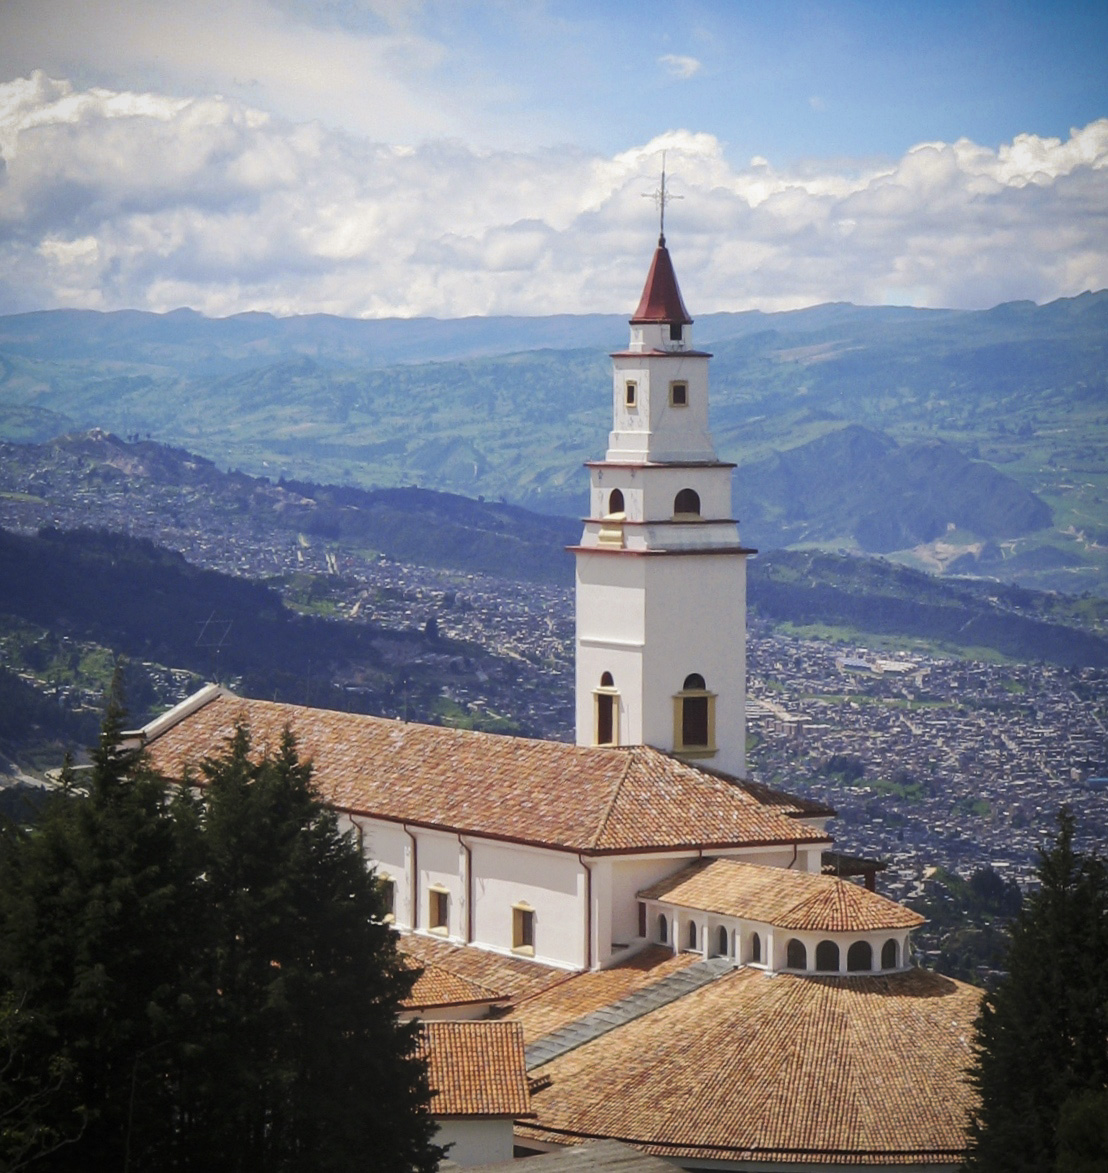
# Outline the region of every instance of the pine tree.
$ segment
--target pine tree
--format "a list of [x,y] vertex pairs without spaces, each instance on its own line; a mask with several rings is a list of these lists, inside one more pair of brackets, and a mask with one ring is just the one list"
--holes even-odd
[[[12,1096],[27,1097],[36,1086],[54,1089],[37,1111],[43,1149],[80,1134],[80,1143],[58,1148],[41,1168],[84,1168],[121,1163],[136,1124],[159,1133],[174,1113],[167,1066],[182,1043],[181,976],[189,964],[197,915],[195,869],[189,866],[189,820],[174,818],[174,801],[161,781],[133,763],[118,749],[123,710],[113,699],[95,752],[87,797],[63,792],[48,802],[33,833],[8,825],[0,842],[0,993],[19,1009],[18,1051],[13,1055]],[[0,1151],[0,1169],[12,1155]]]
[[[311,786],[311,769],[298,759],[294,739],[287,731],[276,754],[252,761],[248,730],[238,728],[227,756],[205,764],[202,802],[206,852],[206,906],[213,919],[218,947],[206,954],[204,979],[212,992],[210,1050],[205,1060],[207,1108],[197,1128],[213,1145],[211,1168],[316,1170],[349,1168],[371,1154],[375,1170],[435,1169],[439,1153],[430,1143],[431,1116],[413,1109],[429,1100],[424,1067],[415,1057],[415,1027],[397,1022],[398,1003],[411,987],[413,972],[401,964],[392,932],[385,923],[381,888],[366,868],[358,844],[340,834],[334,814],[320,803]],[[236,1162],[219,1164],[220,1154],[236,1151]]]
[[976,1026],[977,1057],[972,1075],[982,1101],[972,1127],[967,1169],[975,1173],[1038,1173],[1056,1168],[1063,1108],[1082,1103],[1082,1092],[1103,1093],[1108,1086],[1108,869],[1098,856],[1083,856],[1073,850],[1074,821],[1069,811],[1062,809],[1055,843],[1040,854],[1040,889],[1028,897],[1012,928],[1006,977],[984,1001]]
[[36,1169],[322,1170],[373,1169],[430,1173],[437,1165],[424,1065],[414,1057],[413,1027],[398,1023],[395,1011],[415,976],[402,966],[383,913],[380,889],[351,836],[340,835],[335,816],[320,803],[290,735],[274,754],[251,755],[249,733],[239,728],[225,756],[206,763],[199,787],[171,788],[118,748],[122,713],[113,705],[96,751],[87,796],[70,789],[50,801],[33,833],[7,825],[0,836],[0,996],[20,1010],[1,1102],[21,1111],[14,1128],[0,1129],[0,1171],[33,1154]]

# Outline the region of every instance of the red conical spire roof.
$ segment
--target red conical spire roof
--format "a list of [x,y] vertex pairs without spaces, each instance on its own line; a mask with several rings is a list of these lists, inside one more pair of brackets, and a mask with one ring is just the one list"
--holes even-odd
[[665,242],[665,235],[660,235],[639,304],[631,320],[631,324],[658,323],[672,323],[691,324],[693,320],[684,306],[674,270]]

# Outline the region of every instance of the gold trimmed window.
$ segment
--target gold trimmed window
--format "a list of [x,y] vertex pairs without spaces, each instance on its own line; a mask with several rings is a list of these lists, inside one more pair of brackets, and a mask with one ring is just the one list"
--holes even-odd
[[637,406],[637,382],[629,380],[625,382],[624,395],[624,402],[626,407],[632,408]]
[[445,935],[449,932],[449,890],[441,885],[430,885],[428,899],[428,930]]
[[519,902],[513,905],[513,912],[512,947],[514,952],[530,956],[534,956],[535,928],[535,912],[532,906],[525,902]]
[[602,675],[599,687],[594,690],[594,744],[614,746],[619,744],[619,694],[614,685],[614,680],[611,673],[605,671]]
[[688,406],[689,396],[688,383],[683,381],[674,381],[669,384],[669,403],[671,407],[684,407]]
[[674,696],[674,743],[676,752],[692,757],[712,755],[716,753],[715,734],[715,694],[708,691],[703,676],[694,672],[686,677],[682,690]]

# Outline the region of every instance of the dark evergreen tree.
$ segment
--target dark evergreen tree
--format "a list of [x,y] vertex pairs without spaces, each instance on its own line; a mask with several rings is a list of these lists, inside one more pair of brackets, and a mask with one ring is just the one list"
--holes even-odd
[[380,1170],[434,1170],[440,1153],[429,1142],[434,1128],[425,1109],[429,1096],[423,1064],[415,1058],[415,1026],[397,1022],[398,1003],[410,989],[415,973],[402,965],[384,915],[381,891],[352,837],[340,835],[334,814],[320,803],[311,786],[310,767],[299,761],[293,737],[286,733],[277,752],[252,761],[248,731],[240,726],[225,757],[206,763],[202,802],[206,860],[205,901],[217,946],[204,956],[204,980],[211,993],[208,1047],[195,1066],[202,1078],[194,1128],[196,1146],[209,1145],[208,1169],[345,1170],[367,1162]]
[[[190,865],[189,819],[175,819],[166,786],[118,751],[122,711],[114,699],[109,708],[84,797],[66,789],[48,802],[33,832],[6,825],[0,841],[0,993],[18,1013],[9,1094],[21,1103],[38,1088],[53,1089],[37,1107],[38,1151],[54,1149],[36,1168],[120,1167],[138,1132],[162,1133],[174,1113],[169,1069],[186,1023],[181,1004],[197,919],[195,867]],[[15,1163],[12,1152],[0,1152],[0,1168]],[[57,1142],[80,1135],[79,1143],[57,1147]]]
[[966,1168],[974,1173],[1044,1173],[1057,1167],[1061,1145],[1089,1147],[1082,1123],[1087,1114],[1084,1092],[1103,1094],[1108,1085],[1108,869],[1098,856],[1083,856],[1073,850],[1073,817],[1063,809],[1055,842],[1040,855],[1040,889],[1029,896],[1013,926],[1005,979],[986,998],[976,1024],[977,1056],[972,1076],[982,1099],[973,1127]]
[[357,1167],[424,1173],[437,1166],[424,1065],[414,1057],[412,1027],[396,1022],[397,1005],[415,977],[401,965],[383,913],[379,889],[352,837],[340,834],[334,815],[320,804],[290,736],[275,754],[251,755],[248,732],[239,729],[224,758],[207,763],[197,793],[167,785],[118,749],[122,714],[112,707],[96,752],[87,795],[70,789],[49,802],[34,833],[6,824],[0,834],[0,994],[5,1006],[4,1092],[0,1102],[0,1172],[33,1158],[37,1170],[344,1170]]

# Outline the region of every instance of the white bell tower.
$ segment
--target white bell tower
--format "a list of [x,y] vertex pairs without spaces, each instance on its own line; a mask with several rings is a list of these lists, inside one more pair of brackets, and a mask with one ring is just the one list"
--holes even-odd
[[588,462],[591,480],[589,516],[576,555],[576,739],[578,744],[648,745],[736,776],[745,775],[745,609],[746,557],[755,551],[742,547],[731,507],[731,476],[734,465],[717,460],[708,430],[708,353],[692,349],[691,330],[663,233],[659,238],[640,302],[631,321],[630,348],[613,354],[613,428],[604,460]]

